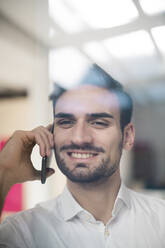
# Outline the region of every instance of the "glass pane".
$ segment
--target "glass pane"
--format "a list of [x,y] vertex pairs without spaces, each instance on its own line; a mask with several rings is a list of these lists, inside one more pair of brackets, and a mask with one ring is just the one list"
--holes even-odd
[[140,3],[144,11],[148,14],[155,14],[161,12],[165,12],[165,1],[163,0],[151,0],[153,1],[147,0],[140,0]]
[[56,50],[56,49],[50,51],[49,56],[49,74],[51,81],[60,83],[60,85],[67,88],[77,83],[77,82],[81,77],[89,64],[89,62],[86,58],[78,49],[71,47],[67,47],[65,48]]
[[110,52],[110,53],[119,58],[128,57],[133,57],[138,56],[149,55],[153,54],[155,50],[149,35],[146,31],[138,31],[125,35],[121,35],[123,36],[108,39],[104,41],[104,43],[107,48]]
[[70,9],[69,6],[65,5],[63,1],[61,0],[49,0],[49,14],[50,16],[54,21],[59,26],[65,31],[69,33],[71,33],[83,30],[84,29],[84,25],[82,21],[76,12]]
[[89,42],[84,45],[83,48],[84,52],[88,54],[88,56],[94,60],[95,61],[101,62],[105,62],[109,60],[110,57],[109,54],[101,43],[102,42],[92,41],[94,42]]
[[91,1],[86,0],[82,1],[83,0],[64,0],[66,1],[59,0],[53,1],[55,0],[49,0],[49,13],[55,22],[68,32],[75,32],[83,30],[89,26],[93,28],[107,28],[119,25],[130,22],[138,16],[138,12],[131,0],[124,0],[126,1],[118,0],[113,1],[101,0],[89,0]]
[[125,1],[119,0],[112,1],[102,0],[72,0],[66,0],[71,3],[89,25],[93,28],[106,28],[111,27],[129,22],[138,16],[138,12],[132,1],[128,0],[123,0]]
[[165,53],[165,26],[160,26],[162,27],[157,27],[152,29],[151,31],[155,40],[157,44],[157,45],[162,52]]

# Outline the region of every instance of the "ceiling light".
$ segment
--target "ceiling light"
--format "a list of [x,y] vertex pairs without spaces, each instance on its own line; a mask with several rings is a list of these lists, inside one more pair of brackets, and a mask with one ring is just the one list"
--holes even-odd
[[117,0],[113,1],[101,0],[71,0],[67,0],[79,13],[82,18],[87,22],[87,24],[93,28],[107,28],[115,26],[124,24],[129,22],[136,18],[138,16],[138,12],[135,6],[131,0]]

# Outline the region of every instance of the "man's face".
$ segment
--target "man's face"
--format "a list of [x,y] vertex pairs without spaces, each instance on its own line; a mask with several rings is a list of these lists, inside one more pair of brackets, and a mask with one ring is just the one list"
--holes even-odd
[[55,127],[54,131],[55,145],[55,152],[58,168],[66,175],[68,179],[74,182],[87,183],[95,182],[109,177],[117,171],[118,171],[121,154],[122,153],[123,139],[120,126],[120,118],[118,101],[116,96],[105,89],[93,86],[83,86],[73,90],[65,92],[57,101],[55,112]]

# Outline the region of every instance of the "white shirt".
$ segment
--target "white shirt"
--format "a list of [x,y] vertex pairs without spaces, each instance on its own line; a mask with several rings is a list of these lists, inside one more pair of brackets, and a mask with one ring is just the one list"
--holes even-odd
[[151,248],[165,248],[165,201],[143,195],[130,190],[122,184],[119,191],[113,210],[112,217],[106,226],[100,221],[96,221],[94,217],[77,203],[66,187],[63,193],[57,198],[38,205],[34,209],[27,210],[7,218],[0,226],[0,247],[11,248],[87,248]]

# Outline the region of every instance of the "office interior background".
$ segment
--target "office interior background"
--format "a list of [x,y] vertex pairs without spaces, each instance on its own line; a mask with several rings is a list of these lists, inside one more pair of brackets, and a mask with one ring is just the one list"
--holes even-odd
[[[132,96],[134,101],[134,111],[133,120],[136,130],[136,141],[133,149],[130,153],[124,152],[121,165],[122,178],[126,185],[139,191],[165,199],[165,134],[164,130],[165,124],[165,0],[120,0],[110,1],[100,0],[51,0],[47,1],[35,0],[0,0],[0,137],[1,145],[17,129],[29,130],[39,125],[46,125],[53,121],[51,103],[48,99],[53,87],[53,82],[58,82],[66,88],[76,85],[90,64],[95,63],[116,79],[120,81]],[[56,172],[43,186],[40,181],[23,183],[19,191],[13,189],[12,198],[8,200],[7,215],[17,211],[17,207],[12,208],[16,200],[21,201],[21,210],[32,207],[37,203],[56,196],[62,191],[65,184],[65,177],[59,172],[53,156],[51,166],[55,168]],[[32,159],[36,168],[41,169],[41,158],[37,147],[33,150]]]

